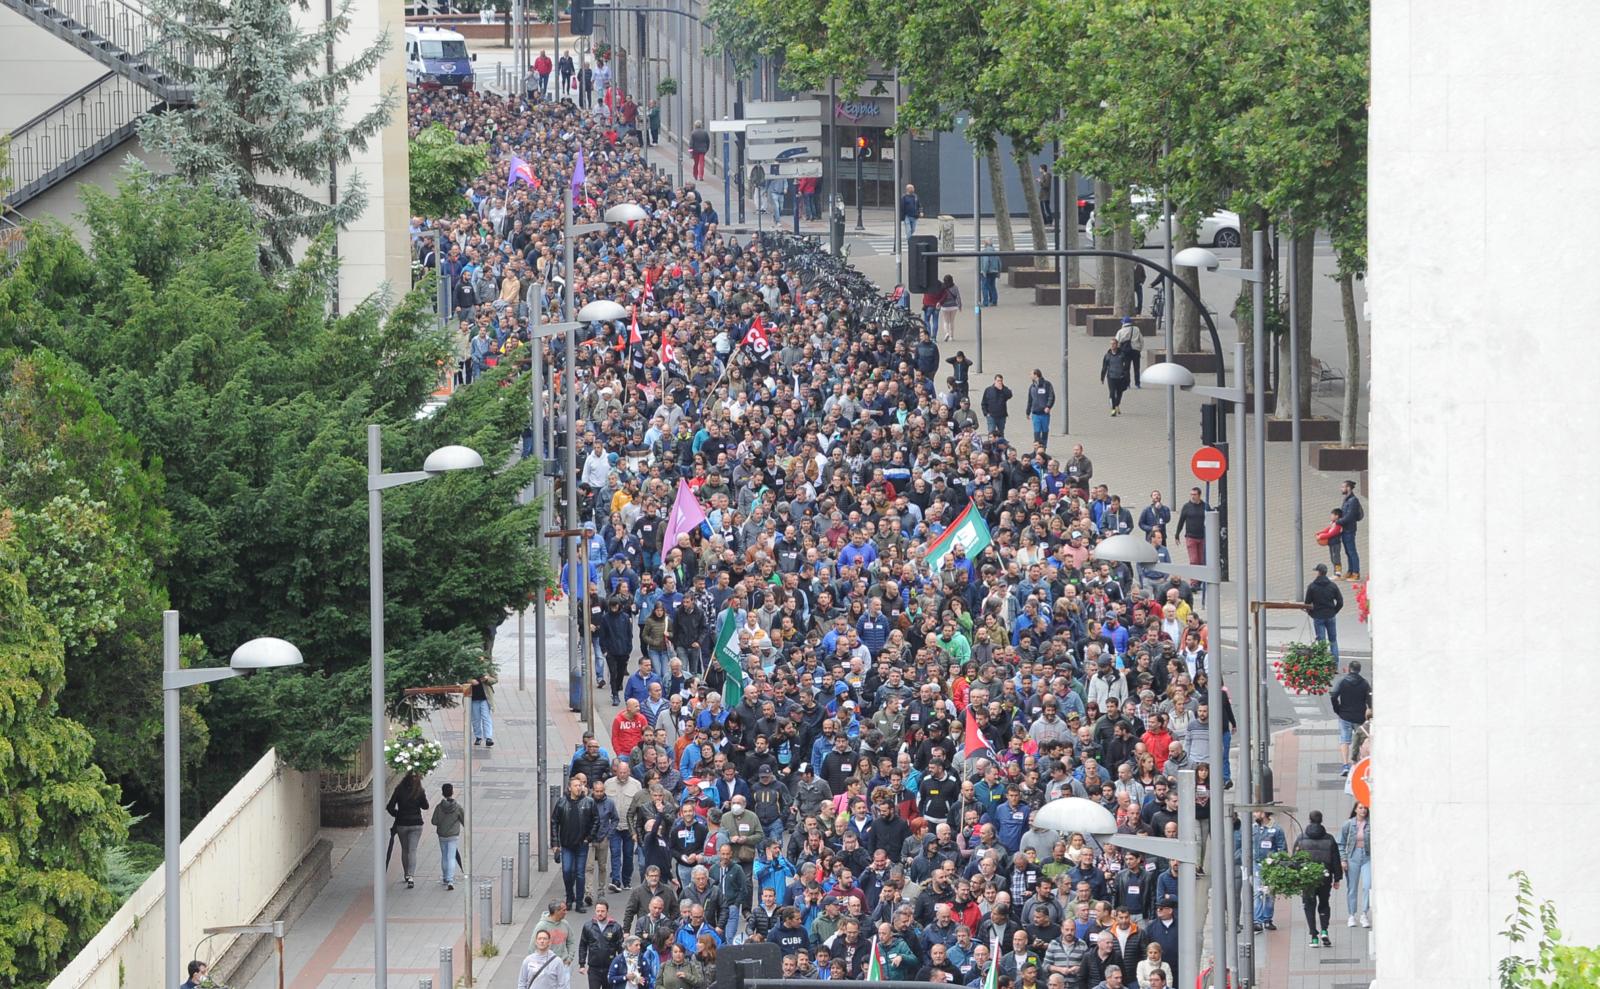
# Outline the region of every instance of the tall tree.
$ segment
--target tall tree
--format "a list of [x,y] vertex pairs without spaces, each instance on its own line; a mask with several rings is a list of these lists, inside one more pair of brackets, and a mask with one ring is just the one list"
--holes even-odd
[[488,148],[481,144],[471,145],[460,143],[454,133],[441,122],[423,129],[409,144],[410,212],[415,215],[434,216],[456,216],[470,205],[465,198],[465,189],[488,170]]
[[[352,0],[342,0],[331,19],[318,18],[305,0],[150,0],[145,8],[158,35],[162,70],[179,85],[194,89],[194,106],[186,111],[146,116],[140,126],[141,140],[170,160],[177,175],[192,184],[210,184],[249,203],[261,226],[260,262],[265,270],[291,265],[295,246],[331,225],[343,228],[366,209],[365,187],[359,173],[350,172],[332,205],[304,192],[303,188],[327,189],[333,172],[388,124],[396,99],[392,92],[360,115],[352,115],[350,89],[375,69],[390,42],[382,35],[343,65],[334,65],[331,53],[349,32]],[[314,25],[305,28],[295,21],[297,12]]]
[[92,761],[93,739],[83,726],[58,714],[57,698],[64,684],[64,662],[60,638],[28,594],[12,512],[0,504],[0,984],[43,988],[95,931],[114,906],[105,883],[107,850],[125,837],[129,817],[119,804],[118,793]]

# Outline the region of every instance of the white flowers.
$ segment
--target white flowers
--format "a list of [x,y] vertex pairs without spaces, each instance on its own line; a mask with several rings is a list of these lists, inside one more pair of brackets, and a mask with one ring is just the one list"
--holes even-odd
[[392,772],[400,775],[411,773],[426,775],[434,770],[445,757],[444,749],[439,743],[422,737],[419,729],[413,728],[405,731],[385,744],[385,760]]

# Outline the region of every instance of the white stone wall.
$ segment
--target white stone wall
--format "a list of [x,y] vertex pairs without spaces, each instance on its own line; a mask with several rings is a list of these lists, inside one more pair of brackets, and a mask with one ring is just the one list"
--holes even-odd
[[1600,592],[1600,533],[1591,517],[1600,475],[1600,364],[1589,244],[1600,225],[1600,59],[1600,6],[1589,0],[1542,0],[1512,5],[1476,0],[1375,0],[1373,7],[1370,239],[1372,503],[1379,505],[1360,541],[1374,601],[1376,748],[1374,897],[1380,985],[1491,986],[1506,945],[1497,935],[1512,904],[1511,870],[1527,869],[1539,896],[1554,899],[1569,943],[1600,945],[1600,894],[1588,858],[1600,791],[1584,772],[1595,737],[1596,643],[1588,613]]

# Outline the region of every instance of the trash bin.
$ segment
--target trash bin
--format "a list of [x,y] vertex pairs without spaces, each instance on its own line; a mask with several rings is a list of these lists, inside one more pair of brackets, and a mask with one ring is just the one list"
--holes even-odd
[[843,250],[845,234],[845,210],[842,198],[836,195],[832,199],[832,207],[830,213],[830,248],[832,255],[839,256]]

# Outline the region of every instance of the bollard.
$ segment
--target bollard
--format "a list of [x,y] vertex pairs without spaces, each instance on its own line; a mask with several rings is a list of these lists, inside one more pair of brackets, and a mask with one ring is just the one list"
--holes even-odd
[[480,944],[485,947],[493,945],[493,887],[491,882],[484,882],[479,886],[480,914],[481,921]]
[[515,859],[504,855],[501,859],[500,902],[500,924],[507,925],[512,924],[513,890],[513,885],[512,881]]
[[937,218],[938,225],[939,251],[944,252],[952,252],[956,249],[955,244],[955,218],[947,214],[940,214]]
[[518,898],[529,898],[530,891],[531,834],[527,832],[518,832],[518,853],[517,857],[518,869],[516,888],[516,894]]
[[453,962],[453,947],[440,947],[439,952],[439,973],[438,984],[446,989],[453,989],[454,985]]

